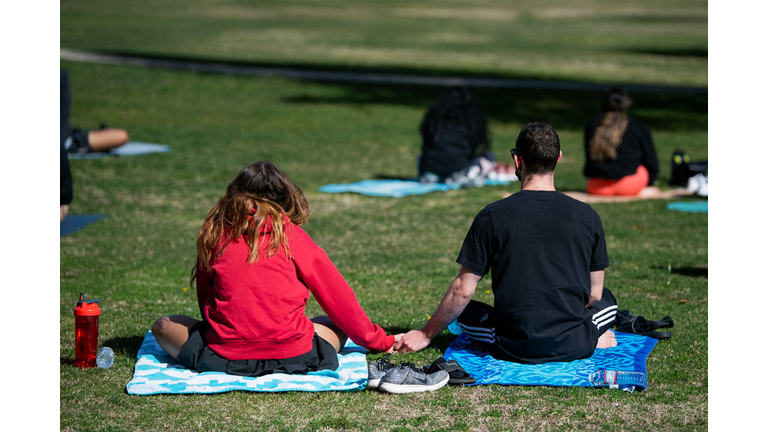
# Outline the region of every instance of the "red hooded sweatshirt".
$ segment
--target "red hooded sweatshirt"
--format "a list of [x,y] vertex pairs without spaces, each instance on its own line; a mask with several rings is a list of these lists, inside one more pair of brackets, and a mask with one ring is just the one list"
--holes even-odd
[[214,352],[230,360],[282,359],[304,354],[312,348],[314,325],[304,313],[310,291],[328,316],[352,341],[372,351],[385,351],[394,344],[394,336],[386,334],[380,326],[372,323],[357,301],[354,293],[324,251],[299,227],[295,225],[284,214],[285,230],[291,255],[290,260],[282,247],[271,257],[266,257],[272,221],[268,219],[259,230],[262,236],[259,259],[254,264],[248,264],[249,249],[244,237],[228,244],[222,255],[212,259],[212,272],[208,273],[198,265],[197,270],[197,296],[203,320],[210,324],[210,328],[204,335],[207,344]]

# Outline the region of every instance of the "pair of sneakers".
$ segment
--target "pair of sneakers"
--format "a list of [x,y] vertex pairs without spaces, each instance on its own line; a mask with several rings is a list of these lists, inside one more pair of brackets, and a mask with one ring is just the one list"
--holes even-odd
[[446,371],[440,370],[433,373],[428,373],[421,369],[413,363],[402,363],[399,365],[394,365],[387,360],[388,356],[385,357],[375,362],[368,362],[368,370],[369,374],[368,387],[378,389],[385,392],[398,394],[418,392],[433,391],[443,387],[448,383],[450,376]]

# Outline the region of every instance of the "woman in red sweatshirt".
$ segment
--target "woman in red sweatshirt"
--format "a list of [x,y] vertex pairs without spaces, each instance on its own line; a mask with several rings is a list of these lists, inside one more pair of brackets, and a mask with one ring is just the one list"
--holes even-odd
[[[197,261],[191,278],[197,281],[197,295],[202,321],[183,315],[164,316],[152,325],[152,332],[163,349],[185,366],[200,371],[216,371],[245,376],[259,376],[275,372],[302,374],[311,371],[338,368],[337,353],[349,338],[356,343],[374,352],[387,350],[394,344],[396,336],[386,334],[380,326],[372,323],[357,301],[352,290],[326,254],[300,227],[309,219],[310,209],[303,191],[271,162],[254,162],[242,170],[227,188],[226,194],[208,212],[197,238]],[[327,315],[310,319],[304,314],[310,291]]]

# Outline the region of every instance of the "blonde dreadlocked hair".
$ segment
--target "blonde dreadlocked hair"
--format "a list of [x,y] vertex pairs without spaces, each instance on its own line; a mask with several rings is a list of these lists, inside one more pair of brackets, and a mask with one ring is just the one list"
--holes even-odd
[[[300,226],[308,221],[310,214],[310,208],[303,191],[272,163],[259,161],[246,166],[228,186],[226,193],[208,212],[197,237],[197,248],[198,260],[192,271],[191,281],[195,281],[197,266],[210,272],[212,258],[216,258],[222,254],[230,242],[238,241],[243,235],[250,250],[247,263],[252,264],[260,258],[259,251],[265,236],[259,234],[262,226],[271,218],[271,233],[266,253],[267,257],[274,256],[282,246],[286,254],[290,257],[286,228],[283,215],[287,216],[293,224]],[[253,208],[256,212],[251,216]]]

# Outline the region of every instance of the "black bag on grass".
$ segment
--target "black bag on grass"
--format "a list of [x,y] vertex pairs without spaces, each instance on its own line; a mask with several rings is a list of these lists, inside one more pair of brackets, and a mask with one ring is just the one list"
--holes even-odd
[[628,310],[619,310],[617,313],[614,326],[620,332],[630,333],[652,337],[658,339],[664,339],[671,338],[673,334],[670,332],[660,332],[654,331],[660,328],[671,328],[675,325],[672,318],[667,316],[657,321],[651,321],[640,315],[635,316]]

